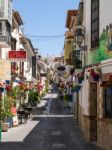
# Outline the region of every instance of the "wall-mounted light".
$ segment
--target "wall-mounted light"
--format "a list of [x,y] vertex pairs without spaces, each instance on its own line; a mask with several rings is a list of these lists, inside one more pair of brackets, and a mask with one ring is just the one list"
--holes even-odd
[[82,43],[84,39],[84,35],[82,31],[82,29],[77,29],[76,32],[75,37],[76,41],[79,45],[82,44]]
[[75,37],[75,41],[80,50],[80,51],[84,51],[84,55],[82,52],[83,55],[81,57],[83,56],[83,66],[87,65],[86,64],[85,52],[87,49],[87,45],[85,45],[85,28],[82,24],[81,26],[77,26],[76,29]]
[[85,27],[83,26],[77,26],[76,28],[75,39],[77,44],[81,45],[85,37]]

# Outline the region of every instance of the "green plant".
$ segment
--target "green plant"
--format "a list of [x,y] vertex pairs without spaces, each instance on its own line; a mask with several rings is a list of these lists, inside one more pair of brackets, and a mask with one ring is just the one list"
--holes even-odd
[[44,90],[41,95],[41,97],[44,97],[46,93],[46,90]]
[[13,105],[13,101],[11,97],[7,96],[5,96],[3,100],[0,100],[0,114],[1,118],[0,119],[4,122],[6,122],[7,118],[13,116],[11,110],[11,109]]
[[34,103],[39,101],[39,96],[37,91],[30,91],[28,97],[29,95],[29,102]]
[[21,90],[20,86],[15,86],[12,90],[12,94],[15,98],[17,95],[18,94],[22,91]]

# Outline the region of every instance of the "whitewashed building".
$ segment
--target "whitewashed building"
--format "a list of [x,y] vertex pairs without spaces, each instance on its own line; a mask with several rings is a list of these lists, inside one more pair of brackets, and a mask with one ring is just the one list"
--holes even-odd
[[98,145],[102,146],[108,150],[112,150],[112,143],[111,141],[112,137],[111,133],[112,129],[112,66],[111,68],[112,62],[112,13],[111,9],[112,1],[110,0],[107,1],[103,0],[80,0],[83,5],[82,12],[83,10],[82,18],[83,16],[82,28],[83,26],[85,30],[84,37],[85,40],[83,41],[82,46],[87,46],[87,50],[83,53],[83,57],[86,57],[85,62],[85,66],[84,81],[82,82],[82,86],[80,91],[79,94],[79,106],[78,113],[79,121],[81,125],[84,132],[86,138],[91,141],[96,141]]

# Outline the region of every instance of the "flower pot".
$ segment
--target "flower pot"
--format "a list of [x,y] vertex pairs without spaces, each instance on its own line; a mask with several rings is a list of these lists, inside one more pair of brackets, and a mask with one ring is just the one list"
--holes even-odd
[[7,132],[9,127],[9,123],[2,123],[2,130],[3,132]]

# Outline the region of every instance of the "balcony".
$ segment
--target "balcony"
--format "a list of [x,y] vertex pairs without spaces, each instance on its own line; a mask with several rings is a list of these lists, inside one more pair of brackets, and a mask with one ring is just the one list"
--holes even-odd
[[9,36],[0,35],[0,47],[2,47],[7,48],[11,46],[11,37]]
[[75,51],[72,51],[70,54],[70,59],[71,63],[75,68],[76,69],[81,69],[82,67],[82,65],[81,54],[79,50]]
[[74,32],[70,31],[66,31],[65,34],[65,38],[68,39],[74,39]]
[[11,26],[8,21],[4,20],[0,20],[0,47],[7,48],[9,48],[11,45]]

